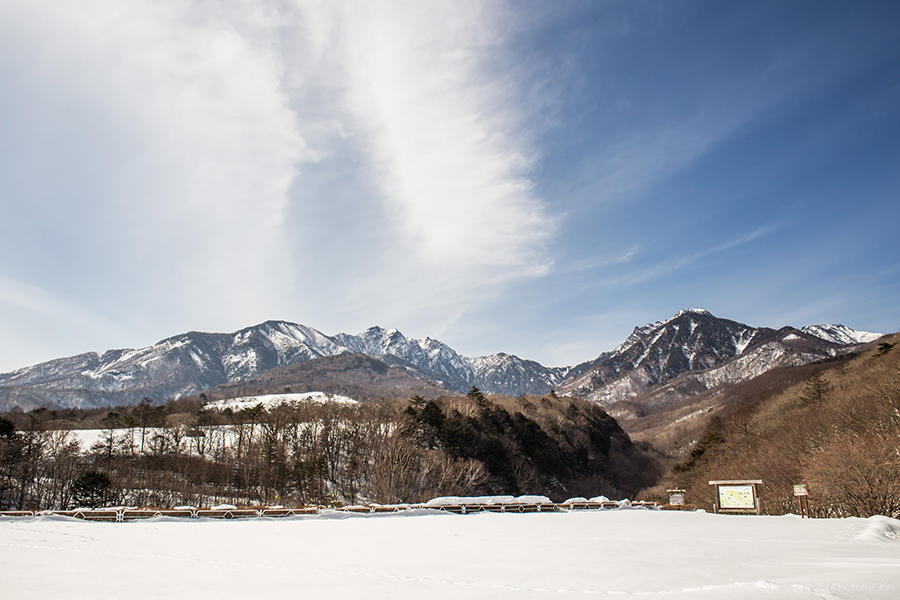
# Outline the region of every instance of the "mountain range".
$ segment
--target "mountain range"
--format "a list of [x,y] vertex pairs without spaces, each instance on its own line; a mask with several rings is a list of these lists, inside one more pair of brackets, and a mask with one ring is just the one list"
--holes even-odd
[[[881,334],[857,331],[843,325],[818,325],[801,328],[756,328],[715,316],[702,309],[686,309],[668,319],[637,327],[617,348],[572,367],[550,367],[506,353],[467,358],[439,340],[406,338],[399,330],[372,327],[356,335],[341,333],[331,337],[312,327],[285,321],[269,321],[230,333],[189,332],[166,339],[146,348],[94,352],[53,360],[0,375],[0,409],[47,407],[86,407],[136,403],[147,397],[158,401],[220,387],[240,387],[275,369],[282,369],[278,385],[284,384],[288,365],[311,363],[301,371],[310,377],[318,360],[353,354],[374,358],[392,370],[384,381],[414,380],[392,388],[380,387],[380,394],[403,393],[421,384],[423,390],[463,392],[474,386],[488,393],[518,394],[543,394],[555,389],[560,394],[581,396],[604,405],[631,398],[688,372],[695,375],[692,385],[703,389],[750,378],[774,367],[808,363],[836,356],[859,344],[877,339]],[[367,363],[366,374],[380,370]],[[365,384],[356,374],[356,390]],[[295,369],[292,376],[302,378]]]
[[748,380],[774,368],[800,365],[835,357],[859,344],[877,339],[882,335],[853,330],[843,325],[822,325],[803,328],[783,327],[779,329],[753,327],[734,321],[716,317],[704,309],[681,310],[671,318],[635,328],[631,335],[613,351],[602,354],[591,363],[576,366],[557,390],[562,394],[580,396],[603,405],[608,405],[642,395],[651,388],[669,381],[681,375],[691,383],[685,387],[693,393],[718,386]]

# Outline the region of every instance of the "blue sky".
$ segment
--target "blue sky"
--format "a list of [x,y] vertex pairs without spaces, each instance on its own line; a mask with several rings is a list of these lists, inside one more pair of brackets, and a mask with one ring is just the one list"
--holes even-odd
[[433,336],[470,355],[506,351],[554,365],[580,362],[614,346],[635,326],[695,305],[755,326],[839,322],[870,331],[898,330],[900,177],[900,7],[894,2],[384,2],[157,3],[98,1],[78,3],[3,3],[0,19],[0,371],[82,351],[141,346],[185,330],[231,331],[272,317],[301,322],[331,334],[381,324],[417,337]]

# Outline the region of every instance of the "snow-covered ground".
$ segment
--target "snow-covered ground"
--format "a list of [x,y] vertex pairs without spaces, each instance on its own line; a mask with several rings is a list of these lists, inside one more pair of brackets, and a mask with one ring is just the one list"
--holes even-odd
[[[103,429],[81,429],[77,430],[68,430],[72,440],[79,442],[80,447],[83,452],[89,451],[94,444],[101,440],[105,433]],[[130,440],[137,453],[140,446],[140,429],[117,428],[113,430],[114,435],[117,440]],[[157,435],[165,435],[166,428],[150,427],[145,430],[145,453],[151,453],[151,440]],[[232,430],[231,426],[218,426],[210,428],[220,434],[225,436],[229,444],[237,436]],[[184,438],[181,443],[181,447],[186,450],[196,455],[195,446],[192,438]]]
[[327,515],[287,520],[208,521],[170,520],[121,523],[96,523],[57,518],[0,519],[0,558],[3,598],[222,598],[473,599],[617,598],[621,597],[697,599],[740,598],[815,599],[900,597],[900,521],[878,517],[870,519],[804,520],[794,517],[725,516],[708,514],[639,510],[614,510],[532,514],[483,514],[465,515],[408,513],[379,516]]
[[308,392],[304,393],[288,393],[241,397],[208,402],[203,407],[210,410],[224,410],[228,408],[235,411],[260,405],[267,409],[284,404],[297,403],[320,403],[332,402],[342,404],[358,404],[357,400],[338,394],[328,394],[324,392]]
[[[261,404],[266,410],[285,404],[294,404],[307,403],[318,404],[333,403],[345,405],[358,404],[357,400],[347,396],[318,392],[272,394],[268,395],[248,396],[210,402],[203,406],[208,409],[221,411],[229,408],[235,412]],[[68,431],[72,440],[78,440],[83,451],[89,450],[106,433],[101,429],[77,429]],[[118,428],[113,430],[117,439],[128,439],[132,445],[140,446],[140,428]],[[224,425],[205,429],[204,433],[214,432],[225,436],[226,443],[232,444],[237,436],[232,426]],[[167,434],[165,428],[151,427],[144,430],[145,452],[150,452],[149,440],[160,434]],[[196,443],[186,438],[182,443],[187,451],[194,451]]]

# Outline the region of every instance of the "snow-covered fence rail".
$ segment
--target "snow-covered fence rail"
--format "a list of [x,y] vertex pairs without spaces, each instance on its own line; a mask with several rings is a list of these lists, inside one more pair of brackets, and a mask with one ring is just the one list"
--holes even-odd
[[307,506],[305,507],[290,508],[276,507],[269,507],[262,509],[262,517],[286,517],[300,515],[318,514],[320,511],[319,507],[315,506]]
[[123,520],[134,520],[165,516],[170,517],[196,518],[198,509],[191,507],[178,507],[171,509],[142,509],[130,508],[122,509],[123,516]]
[[565,509],[561,505],[550,502],[551,503],[544,503],[478,504],[450,504],[435,506],[423,506],[423,508],[430,508],[458,514],[469,514],[479,512],[524,513],[561,511]]
[[[670,506],[651,502],[610,501],[605,499],[571,499],[557,504],[543,497],[502,497],[456,498],[440,498],[424,503],[386,505],[376,504],[351,505],[342,507],[304,506],[288,508],[279,506],[270,507],[266,506],[241,507],[226,505],[204,508],[193,507],[157,508],[116,507],[91,509],[85,508],[63,511],[0,511],[0,518],[11,517],[32,517],[46,515],[57,515],[92,521],[119,522],[141,520],[159,517],[171,517],[193,519],[203,518],[220,519],[280,518],[303,515],[316,515],[330,512],[364,514],[381,514],[425,509],[460,514],[469,514],[481,512],[512,513],[532,513],[563,512],[579,510],[604,510],[628,508],[666,509]],[[693,506],[686,506],[680,510],[693,510]]]
[[122,509],[77,509],[69,511],[51,511],[38,513],[38,516],[48,514],[71,517],[87,520],[96,521],[119,522],[124,521]]

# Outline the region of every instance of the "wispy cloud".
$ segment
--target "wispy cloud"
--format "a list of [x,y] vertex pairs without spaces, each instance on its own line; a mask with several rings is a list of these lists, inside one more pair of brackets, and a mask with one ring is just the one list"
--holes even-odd
[[[135,297],[128,281],[119,282],[117,304],[128,304],[159,318],[166,314],[229,316],[268,305],[266,290],[274,279],[290,276],[280,257],[285,255],[284,219],[288,189],[300,162],[316,158],[309,152],[281,84],[283,63],[276,51],[254,38],[254,28],[265,25],[263,11],[250,8],[239,15],[200,4],[90,2],[77,4],[25,5],[4,12],[4,28],[12,33],[8,43],[28,48],[20,65],[25,95],[41,99],[38,108],[20,107],[20,111],[54,132],[31,167],[44,173],[41,193],[60,211],[70,211],[96,222],[100,253],[83,236],[71,251],[109,277],[145,282],[143,293]],[[58,181],[54,174],[62,168],[74,173],[77,180]],[[57,148],[81,147],[73,161]],[[35,190],[16,190],[27,199]]]
[[577,259],[569,263],[563,268],[557,270],[557,273],[577,273],[610,267],[629,263],[637,255],[641,248],[641,245],[635,245],[623,251],[616,253],[612,253]]
[[35,313],[41,317],[72,321],[77,320],[85,320],[95,324],[101,321],[100,317],[81,308],[72,305],[58,298],[52,293],[42,287],[0,275],[0,305],[4,305],[8,308]]
[[442,265],[453,262],[518,269],[527,275],[542,272],[545,244],[556,225],[535,192],[529,173],[537,156],[517,101],[516,79],[508,72],[498,71],[491,61],[501,54],[505,27],[502,12],[487,4],[466,2],[448,4],[408,3],[386,5],[371,3],[341,11],[345,37],[348,107],[372,159],[378,184],[401,233],[414,241],[417,252],[425,259]]
[[720,244],[709,247],[699,251],[625,272],[619,275],[595,279],[588,285],[592,287],[618,285],[635,285],[645,283],[693,266],[707,258],[745,245],[772,234],[780,228],[782,224],[771,224],[758,228]]
[[[8,94],[3,108],[18,125],[0,144],[0,153],[21,162],[10,170],[2,201],[23,227],[43,227],[48,238],[70,241],[54,265],[34,240],[26,238],[12,273],[36,272],[39,284],[96,306],[122,322],[141,323],[141,339],[189,328],[226,329],[271,317],[335,323],[352,313],[352,323],[398,318],[397,324],[429,329],[436,323],[448,323],[514,280],[543,276],[551,266],[547,245],[557,225],[536,191],[530,174],[538,156],[519,97],[517,67],[503,59],[505,39],[515,19],[498,3],[329,3],[316,1],[223,4],[200,1],[169,4],[91,0],[77,4],[17,4],[0,8],[0,66],[16,94]],[[335,258],[307,242],[324,230],[341,239],[329,219],[348,224],[344,231],[367,234],[368,244],[344,238]],[[337,161],[349,178],[322,183],[318,164]],[[302,193],[315,182],[317,197]],[[347,199],[348,190],[366,191]]]
[[[0,338],[35,351],[10,357],[9,369],[56,352],[62,337],[93,348],[144,344],[187,329],[230,330],[271,317],[303,321],[331,332],[381,323],[412,333],[466,340],[479,351],[505,350],[518,331],[557,340],[560,355],[575,351],[569,340],[605,339],[608,323],[585,329],[583,315],[614,310],[623,301],[643,314],[682,301],[659,290],[654,306],[635,307],[649,296],[638,285],[690,270],[692,294],[715,297],[724,276],[718,259],[754,244],[744,269],[767,268],[778,224],[735,234],[735,216],[751,214],[748,187],[721,201],[711,196],[732,168],[747,181],[767,182],[760,213],[789,224],[803,221],[783,199],[818,194],[817,186],[794,177],[797,140],[809,123],[775,134],[771,117],[841,120],[839,112],[806,113],[802,103],[836,88],[856,89],[875,60],[892,61],[891,30],[880,24],[875,46],[855,44],[871,29],[872,17],[857,11],[831,11],[828,24],[797,38],[795,25],[807,16],[792,8],[789,21],[741,7],[711,13],[673,8],[557,3],[461,2],[280,0],[257,2],[85,0],[81,2],[0,2],[0,253],[5,281],[0,281]],[[731,163],[746,145],[753,157],[768,143],[793,148],[780,159]],[[847,137],[829,144],[828,159],[855,173],[843,147],[854,127],[844,126]],[[75,330],[66,321],[89,321],[92,314],[109,321]],[[722,290],[723,307],[749,293]],[[732,34],[743,36],[733,47],[715,41]],[[799,246],[799,237],[778,236],[781,246]],[[539,359],[544,345],[534,341],[527,351]],[[856,37],[843,35],[850,17]]]
[[[348,255],[344,273],[328,272],[329,300],[311,299],[312,311],[330,315],[339,327],[361,327],[376,321],[436,336],[450,330],[466,313],[495,297],[517,281],[545,276],[553,266],[548,246],[558,229],[558,221],[536,192],[531,173],[538,158],[528,106],[523,104],[521,82],[525,74],[504,46],[518,19],[498,3],[464,2],[454,4],[401,2],[386,4],[337,5],[301,4],[299,20],[319,48],[310,54],[321,57],[313,79],[297,85],[304,102],[301,112],[326,113],[340,125],[342,153],[358,162],[347,187],[359,190],[356,196],[317,213],[351,235],[339,248],[327,239],[320,239],[334,253]],[[330,92],[331,104],[324,107],[307,92],[310,86]],[[354,223],[347,210],[366,216],[366,228]]]
[[[0,322],[0,339],[5,340],[0,346],[0,373],[29,363],[58,357],[59,352],[77,353],[93,349],[85,345],[86,339],[93,335],[108,335],[107,339],[113,339],[116,334],[121,335],[122,331],[115,323],[102,314],[62,298],[53,292],[40,286],[0,274],[0,312],[4,317]],[[49,348],[45,345],[50,339],[54,346]]]

